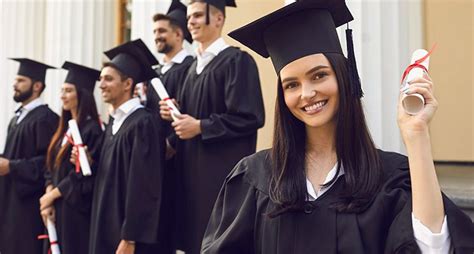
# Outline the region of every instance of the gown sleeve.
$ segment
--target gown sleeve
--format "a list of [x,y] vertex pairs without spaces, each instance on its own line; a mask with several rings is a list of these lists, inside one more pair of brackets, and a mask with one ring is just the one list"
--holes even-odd
[[254,133],[259,128],[263,126],[265,118],[263,102],[257,66],[254,60],[247,53],[241,52],[231,60],[230,66],[225,75],[225,100],[226,112],[221,114],[215,113],[211,114],[208,119],[201,119],[202,141],[210,143],[249,135]]
[[[73,170],[70,170],[67,176],[61,180],[57,186],[61,193],[64,200],[72,206],[81,211],[87,213],[90,211],[92,199],[92,194],[96,171],[99,164],[101,147],[102,147],[103,136],[101,126],[97,124],[83,132],[83,143],[87,146],[89,154],[92,158],[91,168],[92,174],[91,176],[83,176],[81,172],[77,173]],[[67,160],[65,163],[73,169],[75,166]]]
[[254,226],[256,221],[257,201],[258,190],[246,181],[245,173],[247,169],[244,160],[235,167],[226,179],[217,199],[212,213],[209,220],[206,232],[203,239],[201,253],[206,254],[217,253],[222,254],[255,253],[254,230]]
[[[385,253],[421,253],[416,241],[414,234],[412,220],[412,206],[411,187],[408,163],[407,157],[395,154],[391,154],[384,161],[384,167],[396,167],[388,177],[382,188],[382,193],[384,201],[384,209],[390,223],[385,249]],[[454,253],[472,253],[474,250],[474,226],[469,217],[465,214],[447,197],[443,193],[443,199],[445,211],[448,223],[449,234],[451,237],[451,243],[454,249]]]
[[162,173],[164,165],[164,152],[163,148],[165,147],[164,138],[159,133],[159,126],[154,116],[150,114],[149,116],[141,121],[135,129],[131,151],[131,157],[126,182],[125,217],[123,222],[121,235],[122,239],[127,240],[145,243],[157,243],[159,219],[159,214],[161,202],[162,184]]
[[42,120],[37,122],[34,126],[30,137],[34,142],[35,155],[31,158],[10,160],[10,175],[14,183],[14,187],[19,196],[23,198],[27,197],[36,193],[44,188],[45,158],[50,140],[57,126],[57,116],[53,115],[50,117],[46,117]]

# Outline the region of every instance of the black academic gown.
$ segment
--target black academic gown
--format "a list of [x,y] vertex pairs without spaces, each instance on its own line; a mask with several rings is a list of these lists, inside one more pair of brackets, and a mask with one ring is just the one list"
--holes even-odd
[[17,117],[13,118],[10,123],[3,157],[10,159],[10,173],[5,176],[0,176],[0,254],[34,254],[41,253],[43,242],[36,237],[44,232],[44,225],[40,215],[39,200],[44,191],[45,157],[50,140],[58,124],[58,116],[45,105],[41,105],[29,112],[20,123],[16,124]]
[[257,67],[255,62],[249,54],[234,47],[228,47],[217,55],[204,69],[200,75],[196,74],[196,60],[191,66],[182,89],[179,99],[182,113],[187,114],[201,120],[202,133],[191,140],[178,140],[176,158],[179,171],[179,184],[180,190],[177,197],[178,207],[177,215],[179,219],[179,247],[189,253],[198,253],[205,229],[221,184],[230,171],[240,159],[255,152],[256,148],[257,129],[264,125],[264,108]]
[[[93,175],[85,177],[81,172],[76,173],[74,164],[69,161],[71,149],[66,154],[59,168],[54,170],[46,175],[47,182],[49,182],[61,192],[62,197],[54,201],[56,221],[56,228],[58,235],[58,240],[60,247],[62,253],[71,254],[83,254],[88,252],[89,240],[89,233],[92,197],[92,193],[96,171],[100,158],[100,152],[102,145],[102,130],[98,119],[87,119],[79,128],[83,143],[88,149],[93,161],[90,165],[91,169]],[[56,151],[59,151],[60,143]]]
[[[340,253],[368,254],[391,253],[419,253],[412,228],[411,213],[411,190],[407,157],[395,153],[379,152],[382,163],[384,178],[381,189],[373,198],[367,209],[357,213],[339,213],[328,207],[342,194],[345,183],[344,176],[340,177],[330,189],[315,201],[309,202],[300,210],[289,212],[272,219],[265,215],[274,209],[275,205],[268,196],[270,173],[269,151],[266,150],[246,158],[240,162],[226,179],[215,205],[202,245],[202,254],[217,253],[222,254],[237,253],[287,254]],[[469,217],[457,208],[447,197],[443,196],[445,210],[450,234],[456,254],[471,254],[474,250],[474,226]]]
[[97,172],[93,195],[89,254],[97,254],[114,253],[122,239],[136,242],[136,253],[157,253],[158,231],[162,184],[162,172],[164,165],[164,137],[160,137],[156,117],[146,109],[140,108],[127,117],[116,134],[112,136],[112,122],[108,125],[105,131],[99,166]]
[[[160,223],[160,229],[159,238],[164,244],[161,254],[171,253],[174,254],[176,249],[177,228],[176,227],[177,222],[176,211],[176,188],[179,184],[178,180],[179,178],[176,171],[176,165],[175,157],[173,157],[165,162],[165,169],[163,172],[163,192],[161,208]],[[161,67],[157,72],[167,91],[171,99],[172,98],[177,98],[178,95],[190,66],[193,62],[193,56],[187,56],[180,64],[174,63],[172,67],[165,73],[161,73]],[[148,97],[147,107],[158,114],[158,118],[163,134],[167,137],[174,134],[174,131],[169,121],[161,119],[159,115],[159,108],[158,103],[160,100],[158,95],[152,86],[150,84],[148,87],[147,99]],[[155,105],[149,105],[150,103]]]

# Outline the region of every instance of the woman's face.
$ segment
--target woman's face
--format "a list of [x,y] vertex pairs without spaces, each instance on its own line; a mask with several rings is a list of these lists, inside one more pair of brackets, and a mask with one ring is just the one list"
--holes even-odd
[[75,85],[67,83],[62,84],[61,95],[61,99],[63,103],[63,109],[67,111],[76,110],[77,110],[78,105],[77,92]]
[[296,60],[288,64],[280,71],[280,75],[285,102],[291,113],[308,127],[320,127],[330,123],[334,123],[339,103],[338,85],[335,73],[326,57],[322,54],[314,54]]

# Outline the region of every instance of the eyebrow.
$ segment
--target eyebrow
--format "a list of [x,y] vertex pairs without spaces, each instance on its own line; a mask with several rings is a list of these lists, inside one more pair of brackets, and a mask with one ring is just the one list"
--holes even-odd
[[[304,74],[307,75],[308,75],[319,70],[329,68],[329,66],[324,65],[321,65],[317,66],[311,69]],[[289,78],[285,78],[282,82],[283,83],[296,80],[298,79],[295,77],[287,77]]]

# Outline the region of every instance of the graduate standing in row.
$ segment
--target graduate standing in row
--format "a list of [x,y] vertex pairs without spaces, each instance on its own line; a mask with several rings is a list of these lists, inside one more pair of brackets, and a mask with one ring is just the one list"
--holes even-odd
[[[221,35],[225,20],[225,6],[235,6],[235,1],[223,0],[192,0],[187,9],[188,27],[194,40],[198,42],[197,57],[191,66],[178,99],[182,114],[172,125],[179,139],[176,146],[176,159],[178,163],[179,185],[181,189],[177,197],[178,202],[179,234],[178,247],[190,254],[199,253],[202,239],[212,208],[222,183],[230,171],[240,159],[255,152],[256,148],[257,130],[264,125],[264,108],[257,67],[255,62],[249,54],[226,44]],[[171,120],[165,113],[167,107],[162,107],[162,117]]]
[[[46,192],[40,199],[41,213],[45,224],[48,217],[55,222],[58,235],[58,241],[62,252],[68,254],[82,254],[88,252],[92,194],[96,170],[98,164],[102,141],[102,129],[93,92],[100,74],[98,70],[93,69],[70,62],[65,62],[62,67],[68,71],[65,81],[61,89],[62,111],[58,126],[49,146],[46,163],[48,170],[46,176],[47,185]],[[79,161],[70,161],[72,149],[77,149],[75,146],[67,122],[72,119],[76,120],[83,143],[87,148],[88,153],[91,158],[90,165],[92,172],[92,176],[84,176],[77,164]]]
[[42,101],[40,97],[45,88],[45,78],[47,69],[55,68],[30,59],[20,58],[11,59],[20,62],[19,70],[15,80],[14,88],[15,92],[14,97],[15,101],[22,104],[9,124],[4,153],[0,158],[0,254],[17,254],[21,253],[36,254],[41,253],[42,247],[42,241],[37,240],[37,236],[43,233],[44,228],[39,211],[40,206],[39,201],[44,188],[45,157],[50,140],[58,124],[58,116],[46,105]]
[[355,62],[351,31],[347,30],[348,59],[343,56],[336,28],[353,20],[352,16],[343,0],[307,0],[288,5],[229,34],[264,57],[270,57],[279,79],[278,86],[273,147],[246,158],[239,163],[226,180],[214,208],[202,245],[202,253],[283,253],[287,254],[324,253],[474,253],[474,226],[468,216],[441,193],[434,168],[428,124],[435,114],[438,104],[433,94],[433,82],[427,77],[415,79],[410,85],[409,94],[420,93],[427,103],[418,115],[408,115],[403,109],[400,98],[398,109],[398,124],[407,149],[408,158],[399,154],[377,150],[368,132],[361,100],[362,92]]
[[156,116],[141,105],[138,98],[132,98],[135,84],[151,79],[157,75],[151,66],[158,64],[156,59],[141,40],[135,40],[121,45],[106,52],[111,62],[105,63],[100,76],[100,87],[104,102],[111,104],[113,108],[108,126],[105,131],[93,196],[89,254],[118,253],[159,253],[158,244],[158,232],[162,187],[162,180],[165,148],[164,137],[159,136],[159,127]]

